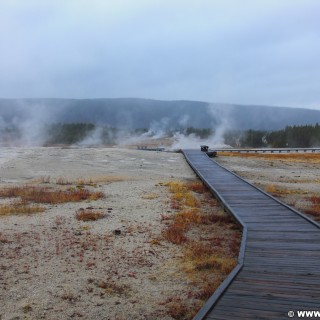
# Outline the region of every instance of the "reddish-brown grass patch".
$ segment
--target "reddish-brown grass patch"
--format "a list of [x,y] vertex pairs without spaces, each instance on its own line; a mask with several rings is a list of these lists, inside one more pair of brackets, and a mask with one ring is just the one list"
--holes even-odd
[[225,152],[221,152],[221,156],[222,156],[249,158],[267,160],[280,160],[288,162],[307,163],[311,163],[315,164],[320,163],[320,153],[253,153]]
[[79,209],[76,213],[76,215],[75,216],[78,221],[95,221],[103,218],[106,216],[103,213],[87,209]]
[[1,205],[0,208],[0,216],[13,215],[30,214],[44,212],[45,208],[41,206],[37,205],[32,205],[28,204],[28,202],[21,200],[17,201],[16,201],[9,204]]
[[320,205],[320,196],[312,196],[309,198],[311,202],[315,205]]
[[188,184],[188,189],[192,191],[198,193],[202,193],[200,194],[207,192],[208,190],[206,186],[200,181],[195,181],[197,182],[192,182]]
[[104,194],[101,192],[92,192],[86,189],[67,189],[69,190],[53,189],[48,187],[36,186],[32,186],[27,185],[23,186],[17,186],[6,188],[0,189],[0,198],[8,198],[19,197],[23,201],[38,203],[44,203],[53,204],[69,202],[77,202],[85,200],[97,200],[104,197]]
[[305,213],[308,214],[312,215],[316,221],[320,221],[320,196],[312,196],[307,199],[311,202],[311,204],[310,208],[304,210]]
[[163,233],[163,239],[176,245],[181,246],[181,251],[183,255],[180,266],[187,277],[195,284],[195,288],[188,297],[188,305],[184,300],[174,298],[166,303],[168,314],[175,319],[191,319],[200,306],[209,298],[225,277],[236,265],[241,240],[241,236],[233,219],[227,214],[220,209],[217,201],[210,194],[205,185],[198,181],[189,183],[171,182],[164,184],[168,187],[171,194],[170,199],[170,208],[175,210],[174,214],[167,216],[161,216],[161,221],[167,225]]

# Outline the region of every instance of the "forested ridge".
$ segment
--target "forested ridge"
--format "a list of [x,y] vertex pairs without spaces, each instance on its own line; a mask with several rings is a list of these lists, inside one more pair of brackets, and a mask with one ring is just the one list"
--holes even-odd
[[271,131],[253,130],[249,130],[241,132],[229,132],[225,134],[225,143],[235,147],[248,147],[257,148],[261,147],[284,148],[297,148],[320,147],[320,126],[318,123],[314,125],[294,126],[288,126],[281,130]]
[[0,128],[7,126],[38,126],[42,124],[65,123],[73,124],[80,123],[90,123],[103,126],[112,126],[124,129],[150,128],[155,125],[168,130],[175,130],[180,126],[186,128],[190,127],[201,128],[217,128],[217,126],[229,126],[228,130],[280,130],[288,125],[314,125],[320,122],[320,110],[284,107],[243,105],[180,100],[176,101],[164,101],[147,99],[127,98],[117,99],[0,99]]
[[[124,136],[131,137],[152,138],[159,136],[159,132],[150,130],[150,128],[145,128],[126,130],[108,126],[103,126],[90,123],[57,123],[42,127],[42,145],[59,145],[57,144],[69,145],[78,144],[84,142],[88,144],[117,144]],[[297,148],[320,147],[320,124],[315,125],[293,126],[288,126],[281,130],[270,131],[258,130],[226,130],[223,135],[224,143],[233,147],[254,148],[270,147],[277,148]],[[187,138],[192,135],[194,137],[199,138],[199,144],[203,138],[209,140],[217,133],[215,128],[202,128],[188,127],[184,128],[171,129],[161,132],[162,137],[174,137],[175,134],[179,133]],[[0,141],[7,144],[11,141],[16,141],[23,140],[24,133],[18,128],[5,128],[0,131]]]

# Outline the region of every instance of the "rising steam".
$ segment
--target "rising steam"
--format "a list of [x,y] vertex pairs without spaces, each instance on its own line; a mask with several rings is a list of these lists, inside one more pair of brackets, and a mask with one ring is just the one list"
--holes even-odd
[[[193,125],[193,118],[187,113],[173,119],[168,116],[162,117],[158,120],[153,120],[147,128],[133,129],[134,125],[133,123],[126,127],[121,123],[118,128],[109,125],[99,124],[92,125],[92,129],[85,131],[79,140],[71,143],[75,146],[95,146],[110,145],[129,146],[139,145],[163,147],[169,149],[192,148],[198,148],[201,144],[205,144],[211,147],[224,147],[224,134],[232,125],[231,117],[223,106],[220,107],[208,105],[205,111],[211,120],[210,127],[212,134],[203,138],[194,133],[187,132],[186,128],[196,128],[197,124]],[[27,103],[20,101],[16,109],[16,114],[6,118],[5,112],[0,117],[1,145],[28,146],[43,146],[58,143],[53,137],[58,137],[62,135],[63,124],[54,126],[54,124],[60,123],[64,111],[63,106],[53,108],[49,108],[46,104],[36,103]],[[126,125],[131,121],[125,121]],[[67,141],[74,141],[74,139],[70,139]]]

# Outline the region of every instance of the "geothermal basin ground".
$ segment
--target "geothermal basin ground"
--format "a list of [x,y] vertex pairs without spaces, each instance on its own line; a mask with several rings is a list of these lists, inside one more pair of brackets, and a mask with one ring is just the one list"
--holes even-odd
[[[201,184],[180,153],[145,151],[125,148],[0,148],[0,320],[40,319],[191,319],[236,264],[241,236],[241,231],[228,215],[222,211],[217,202]],[[302,211],[312,210],[312,218],[317,219],[317,200],[319,196],[319,155],[309,157],[289,155],[285,157],[218,156],[217,161]]]
[[235,265],[242,233],[229,216],[221,210],[217,202],[204,187],[179,153],[157,152],[115,148],[0,148],[0,319],[120,319],[191,319]]

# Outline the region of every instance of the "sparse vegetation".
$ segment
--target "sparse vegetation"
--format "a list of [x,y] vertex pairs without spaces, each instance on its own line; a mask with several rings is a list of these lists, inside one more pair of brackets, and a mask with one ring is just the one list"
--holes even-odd
[[312,196],[307,199],[311,202],[311,204],[310,208],[306,209],[305,212],[306,213],[312,215],[316,221],[320,221],[320,196]]
[[143,194],[142,197],[142,199],[151,200],[155,199],[159,197],[157,194],[153,193],[146,193],[148,194]]
[[106,215],[101,212],[99,212],[89,209],[82,209],[82,208],[77,211],[75,216],[78,221],[95,221],[104,218],[105,216]]
[[20,198],[22,201],[27,202],[39,203],[54,204],[69,202],[77,202],[85,200],[97,200],[103,198],[104,194],[101,192],[92,192],[86,189],[69,189],[65,190],[59,189],[54,189],[49,187],[35,186],[26,185],[22,186],[18,186],[8,187],[0,189],[0,198]]
[[316,164],[320,163],[320,153],[249,153],[223,152],[222,155],[225,156],[236,157],[249,158],[265,160],[269,160],[273,161],[276,160],[288,162],[305,163],[309,163]]
[[[270,184],[265,187],[265,191],[269,193],[275,197],[277,197],[291,205],[295,207],[299,199],[304,200],[306,204],[302,207],[297,209],[307,214],[312,216],[316,221],[320,221],[320,197],[316,195],[310,196],[310,192],[306,190],[299,189],[285,188],[279,186],[275,184]],[[292,196],[294,195],[297,199],[291,203],[284,197]],[[315,181],[310,181],[313,182]]]
[[[186,187],[187,197],[179,197],[175,200],[181,208],[175,211],[170,208],[173,201],[166,199],[167,189],[160,186],[155,190],[157,176],[148,171],[151,175],[138,177],[134,184],[119,183],[99,189],[99,184],[109,183],[110,179],[107,175],[105,181],[96,183],[95,176],[101,170],[93,165],[81,181],[77,177],[82,174],[83,167],[76,168],[64,167],[55,170],[62,178],[58,182],[52,168],[45,163],[41,166],[35,165],[30,157],[34,171],[22,176],[17,176],[23,184],[13,186],[8,177],[3,176],[3,184],[0,190],[2,206],[21,201],[30,206],[40,206],[48,210],[48,214],[29,217],[5,217],[1,219],[0,242],[1,259],[0,268],[0,282],[3,289],[1,311],[10,313],[11,306],[16,305],[16,312],[20,318],[27,317],[34,319],[41,318],[46,310],[53,317],[87,318],[102,317],[106,314],[115,319],[144,317],[154,319],[174,318],[179,319],[190,319],[225,276],[218,274],[220,267],[210,269],[204,260],[203,264],[190,263],[191,259],[179,260],[187,247],[193,241],[211,245],[217,250],[231,252],[231,241],[234,230],[223,222],[211,223],[210,214],[224,216],[223,212],[216,212],[218,206],[199,181]],[[110,195],[107,200],[88,204],[52,202],[33,202],[48,199],[48,194],[44,197],[33,194],[57,192],[62,199],[62,193],[81,194],[94,191],[102,191],[110,189]],[[178,246],[164,239],[164,230],[169,228],[176,215],[185,226],[183,233],[187,241]],[[127,180],[126,174],[131,175],[132,167],[122,173],[121,180]],[[28,303],[33,309],[24,309],[29,313],[24,316],[22,306]],[[46,174],[37,181],[31,181],[30,176]],[[26,297],[23,301],[8,288]],[[61,155],[60,151],[50,152],[50,157]],[[90,149],[84,152],[88,155],[95,151]],[[122,307],[129,304],[129,313]],[[93,220],[100,217],[105,213],[105,219]],[[36,293],[31,297],[27,296],[30,291]],[[158,303],[170,296],[163,304]],[[164,164],[168,157],[164,154]],[[81,165],[83,158],[79,156]],[[223,228],[223,233],[217,232]],[[140,301],[146,301],[142,306]],[[81,206],[86,209],[78,210]],[[105,151],[101,156],[105,158]]]
[[102,280],[101,280],[96,283],[96,284],[99,288],[104,289],[107,294],[112,295],[127,295],[130,290],[130,288],[129,286],[125,284],[121,284],[111,280],[106,281]]
[[3,244],[10,243],[10,239],[9,241],[6,236],[4,236],[1,232],[0,235],[0,243]]
[[[239,162],[243,162],[244,169],[237,173],[255,184],[275,197],[295,208],[299,211],[311,216],[315,221],[320,221],[320,207],[317,203],[317,197],[319,197],[316,186],[320,181],[317,169],[320,162],[320,153],[231,153],[229,152],[220,154],[227,157],[234,157],[240,159],[236,166],[239,166]],[[279,173],[271,176],[267,174],[264,175],[259,172],[259,176],[254,173],[259,171],[252,170],[251,166],[254,168],[271,167],[275,167]],[[250,163],[250,169],[246,170],[246,165],[241,158],[255,160]]]
[[[49,187],[24,185],[25,186],[19,186],[7,187],[0,189],[0,198],[14,198],[15,200],[9,203],[0,205],[0,216],[31,214],[44,212],[47,208],[38,204],[57,204],[69,202],[75,202],[87,200],[97,200],[103,198],[104,194],[101,192],[94,192],[84,189],[68,189],[64,190],[60,189],[54,189]],[[98,219],[98,214],[92,214],[92,220],[94,216]]]
[[175,319],[191,319],[195,314],[201,305],[210,297],[228,273],[235,267],[241,239],[241,234],[232,218],[221,210],[218,204],[210,195],[206,187],[200,182],[183,183],[181,182],[173,181],[165,184],[171,193],[170,207],[175,210],[174,215],[161,215],[161,221],[167,225],[163,233],[163,239],[172,243],[172,244],[181,246],[183,254],[181,261],[181,268],[189,279],[194,283],[197,288],[196,292],[190,293],[189,300],[192,299],[190,303],[186,304],[184,300],[178,299],[174,297],[166,304],[169,314]]
[[278,186],[274,184],[268,184],[265,189],[266,191],[267,192],[275,196],[279,196],[297,194],[308,194],[308,192],[304,190],[298,189],[286,188]]
[[29,204],[28,203],[27,201],[19,200],[5,205],[0,205],[0,216],[13,215],[31,214],[36,213],[44,212],[45,211],[45,207],[37,205],[33,205]]
[[106,184],[128,180],[131,178],[124,176],[115,176],[117,175],[111,176],[112,175],[108,176],[102,176],[86,178],[80,177],[76,179],[69,178],[65,177],[61,177],[53,178],[49,176],[43,176],[39,178],[32,180],[31,184],[32,183],[41,184],[48,184],[50,183],[60,185],[64,185],[85,186],[97,186],[97,184]]
[[102,183],[105,184],[127,180],[129,179],[128,177],[120,176],[100,176],[100,177],[80,178],[73,180],[74,179],[69,179],[62,177],[60,177],[56,179],[56,184],[61,185],[69,185],[90,186],[95,186]]

